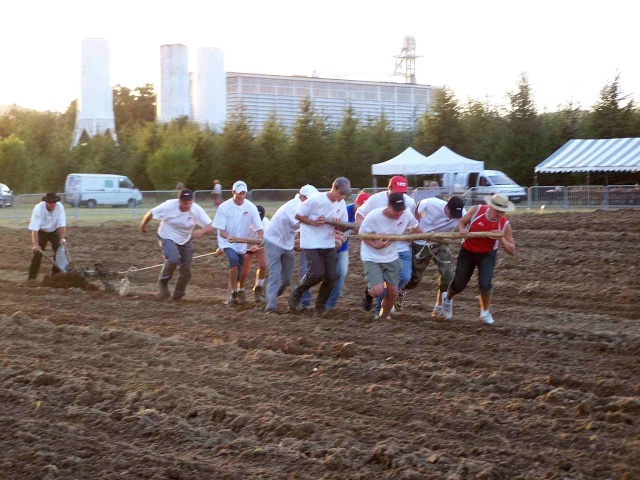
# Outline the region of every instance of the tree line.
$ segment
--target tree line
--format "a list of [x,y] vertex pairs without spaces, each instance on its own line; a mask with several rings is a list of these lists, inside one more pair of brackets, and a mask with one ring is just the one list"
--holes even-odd
[[[332,127],[308,98],[301,102],[298,119],[288,131],[274,114],[262,125],[254,125],[244,110],[232,113],[221,131],[202,129],[185,117],[165,124],[156,121],[156,95],[152,84],[132,89],[118,85],[114,89],[114,109],[119,145],[114,144],[109,135],[92,138],[84,137],[77,148],[70,150],[76,110],[74,100],[64,113],[34,111],[15,108],[0,118],[0,181],[19,193],[56,190],[61,191],[68,173],[116,173],[126,175],[142,190],[172,190],[179,180],[194,189],[210,189],[215,178],[227,189],[237,179],[244,179],[251,188],[293,188],[306,183],[327,187],[338,176],[347,176],[355,187],[371,186],[371,165],[388,160],[410,146],[428,156],[444,144],[461,155],[485,162],[486,168],[502,170],[523,186],[534,184],[534,167],[570,139],[640,137],[640,111],[632,98],[623,94],[619,75],[601,89],[598,102],[588,110],[570,102],[554,112],[539,112],[535,105],[533,91],[526,74],[521,74],[514,91],[508,93],[506,105],[498,106],[478,99],[458,100],[452,90],[446,87],[435,91],[432,108],[418,118],[412,130],[395,131],[384,114],[377,118],[360,119],[349,105],[340,124]],[[585,183],[584,174],[545,175],[541,185]],[[608,183],[638,183],[638,173],[621,173],[608,175]],[[592,174],[591,183],[604,183],[604,174]]]

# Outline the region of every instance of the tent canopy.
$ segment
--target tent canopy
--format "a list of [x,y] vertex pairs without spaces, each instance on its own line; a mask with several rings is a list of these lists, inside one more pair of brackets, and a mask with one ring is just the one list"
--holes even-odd
[[594,172],[615,172],[640,171],[640,138],[620,138],[618,139],[593,139],[589,140],[577,139],[570,140],[558,150],[534,168],[536,173]]
[[420,175],[454,173],[463,172],[481,172],[484,168],[484,162],[480,161],[472,160],[457,154],[445,146],[441,148],[428,157],[421,154],[411,147],[409,147],[403,152],[397,156],[387,161],[377,164],[372,165],[372,175]]

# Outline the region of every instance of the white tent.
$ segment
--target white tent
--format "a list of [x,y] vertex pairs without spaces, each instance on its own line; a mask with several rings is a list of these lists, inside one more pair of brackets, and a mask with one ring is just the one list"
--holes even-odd
[[633,172],[640,171],[640,138],[617,138],[615,139],[572,139],[546,159],[534,168],[536,173],[592,172]]
[[427,157],[421,154],[411,147],[409,147],[399,155],[387,161],[377,164],[372,165],[372,175],[388,175],[421,175],[454,173],[463,172],[476,173],[484,170],[484,162],[480,161],[472,160],[457,154],[445,146],[442,146],[439,150]]

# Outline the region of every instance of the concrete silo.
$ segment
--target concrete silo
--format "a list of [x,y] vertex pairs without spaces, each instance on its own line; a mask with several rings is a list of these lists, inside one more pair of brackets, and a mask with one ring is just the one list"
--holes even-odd
[[185,45],[177,44],[161,46],[161,71],[160,88],[158,106],[158,120],[161,122],[167,122],[185,116],[191,119],[191,100],[190,77],[188,67],[188,49]]
[[226,122],[227,113],[226,98],[227,92],[226,75],[224,70],[223,57],[223,50],[216,48],[200,48],[197,53],[196,105],[196,119],[202,128],[208,127],[221,130]]
[[115,128],[115,119],[113,107],[113,91],[110,82],[110,56],[108,39],[87,39],[82,42],[81,53],[81,88],[80,97],[77,103],[76,123],[72,143],[72,148],[77,145],[82,135],[86,131],[89,137],[101,135],[108,131],[117,144],[117,138]]

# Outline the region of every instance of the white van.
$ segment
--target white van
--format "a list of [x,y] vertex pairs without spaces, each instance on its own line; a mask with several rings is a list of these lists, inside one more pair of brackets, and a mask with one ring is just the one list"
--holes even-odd
[[7,185],[0,183],[0,208],[8,207],[13,206],[14,196],[11,190]]
[[78,174],[74,173],[68,175],[65,184],[65,202],[74,206],[78,206],[82,205],[88,208],[93,208],[97,206],[127,206],[132,208],[140,204],[142,200],[142,193],[136,188],[128,177],[120,175],[106,174]]
[[444,186],[459,194],[472,189],[473,194],[472,203],[476,204],[478,203],[483,204],[485,195],[501,194],[507,196],[509,200],[515,203],[519,203],[527,200],[527,190],[518,184],[503,172],[495,170],[483,170],[478,173],[472,173],[464,172],[452,174],[445,174],[443,177]]

